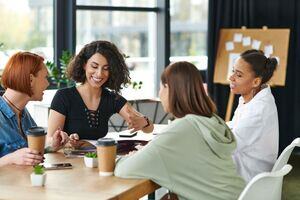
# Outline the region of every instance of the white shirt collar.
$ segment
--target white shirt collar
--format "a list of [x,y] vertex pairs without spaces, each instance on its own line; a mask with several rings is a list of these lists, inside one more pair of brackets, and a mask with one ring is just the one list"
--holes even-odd
[[[252,102],[254,102],[261,99],[262,99],[266,98],[264,97],[271,93],[271,90],[269,85],[266,85],[268,86],[262,89],[247,103],[245,104],[248,104]],[[245,102],[243,97],[241,96],[239,99],[239,104],[244,104],[244,102]]]

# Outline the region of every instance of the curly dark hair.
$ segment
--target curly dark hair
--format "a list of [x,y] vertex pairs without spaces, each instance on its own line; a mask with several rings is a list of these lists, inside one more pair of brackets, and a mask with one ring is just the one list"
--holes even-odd
[[69,78],[70,78],[77,82],[82,83],[86,82],[86,77],[85,73],[84,66],[91,57],[96,53],[98,53],[105,57],[108,63],[109,67],[109,77],[102,87],[108,88],[114,91],[119,94],[122,87],[121,85],[125,85],[124,86],[130,82],[129,70],[125,62],[124,56],[114,44],[108,41],[104,41],[98,40],[100,41],[94,41],[84,46],[81,50],[71,61],[68,66],[67,73]]

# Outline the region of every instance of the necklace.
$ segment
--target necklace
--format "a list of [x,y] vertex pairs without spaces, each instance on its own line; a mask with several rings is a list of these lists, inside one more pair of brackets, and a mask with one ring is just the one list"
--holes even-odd
[[15,105],[4,95],[3,94],[4,99],[10,104],[17,110],[20,112],[22,112],[22,110]]

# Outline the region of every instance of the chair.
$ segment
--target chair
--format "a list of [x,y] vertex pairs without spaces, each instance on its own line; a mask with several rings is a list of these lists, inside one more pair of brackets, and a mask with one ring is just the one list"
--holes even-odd
[[295,138],[297,139],[294,139],[292,143],[286,147],[279,157],[278,158],[273,167],[272,171],[277,171],[281,169],[286,163],[287,165],[287,163],[292,152],[295,146],[300,147],[300,138]]
[[287,174],[291,171],[292,167],[292,166],[288,164],[278,171],[266,172],[261,173],[255,176],[247,185],[239,197],[238,200],[281,200],[282,185],[283,177],[283,176]]

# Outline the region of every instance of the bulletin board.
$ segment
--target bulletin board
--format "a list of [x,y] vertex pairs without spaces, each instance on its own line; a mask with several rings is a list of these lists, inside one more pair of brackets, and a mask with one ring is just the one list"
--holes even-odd
[[271,85],[284,86],[285,84],[287,61],[290,29],[270,29],[266,28],[260,29],[249,29],[243,28],[241,29],[220,29],[220,35],[216,59],[215,69],[214,76],[214,83],[229,84],[229,76],[233,66],[234,61],[240,54],[246,50],[251,49],[259,49],[265,52],[267,57],[275,57],[277,60],[279,65],[277,67],[272,78],[269,83]]

